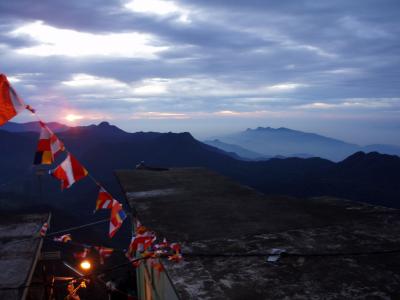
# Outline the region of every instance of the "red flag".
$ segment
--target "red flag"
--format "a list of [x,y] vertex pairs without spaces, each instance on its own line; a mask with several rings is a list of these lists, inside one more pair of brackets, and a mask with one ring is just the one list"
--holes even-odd
[[103,209],[112,209],[112,205],[114,200],[116,201],[112,196],[112,195],[107,192],[103,187],[100,187],[99,193],[98,196],[96,203],[96,210]]
[[94,248],[98,251],[100,259],[100,264],[104,264],[104,259],[110,257],[114,250],[114,249],[101,246],[100,247],[96,247]]
[[130,243],[127,254],[128,257],[133,257],[136,251],[140,251],[142,252],[148,248],[152,245],[156,239],[156,235],[152,232],[147,231],[144,234],[133,236]]
[[18,95],[12,87],[8,81],[6,76],[4,74],[0,74],[0,126],[4,124],[15,116],[24,109],[26,106],[23,101]]
[[168,247],[169,245],[165,237],[162,242],[154,245],[154,248],[157,249],[163,249]]
[[39,233],[41,237],[44,237],[45,236],[47,231],[49,227],[48,223],[46,221],[41,228]]
[[148,231],[148,229],[144,226],[143,226],[137,217],[136,220],[136,231],[135,231],[137,235],[141,235]]
[[41,131],[37,148],[35,155],[34,162],[35,165],[42,164],[52,164],[54,161],[54,157],[59,153],[65,149],[63,144],[51,130],[51,129],[46,126],[43,122],[39,122],[41,127]]
[[55,169],[50,171],[50,174],[61,181],[62,189],[71,187],[72,184],[88,175],[87,171],[69,152],[67,158]]
[[181,248],[180,244],[176,243],[171,243],[170,246],[171,249],[177,253],[180,253],[181,252]]
[[172,255],[168,257],[168,260],[176,262],[180,262],[178,261],[182,260],[181,250],[181,246],[177,243],[172,243],[171,242],[170,247],[175,253]]
[[169,252],[169,244],[166,239],[165,237],[161,243],[158,243],[153,246],[153,247],[155,250],[156,254],[160,255],[165,254]]
[[111,239],[115,234],[117,230],[121,227],[123,222],[126,217],[126,215],[123,209],[122,210],[122,205],[116,200],[114,200],[112,204],[111,215],[110,220],[109,235]]

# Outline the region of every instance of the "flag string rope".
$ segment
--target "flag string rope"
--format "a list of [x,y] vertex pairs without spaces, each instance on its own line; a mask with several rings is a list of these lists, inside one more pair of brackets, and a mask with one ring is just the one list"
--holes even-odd
[[[36,110],[32,111],[33,110],[26,109],[29,111],[35,116],[38,121],[44,124],[46,124],[46,122],[45,122],[40,118],[36,112]],[[101,185],[91,174],[88,170],[88,175],[87,175],[96,185],[100,187]],[[65,145],[65,144],[63,141],[64,151],[67,153],[71,153],[67,148]],[[57,137],[58,139],[58,136]],[[85,168],[86,170],[86,167]]]
[[111,219],[107,218],[105,219],[104,219],[81,225],[68,228],[60,230],[46,234],[46,237],[53,236],[58,234],[63,233],[80,229],[103,223],[107,222]]
[[[95,185],[101,189],[103,187],[98,180],[96,180],[91,173],[91,172],[88,171],[86,167],[82,167],[86,170],[86,175],[92,180]],[[25,109],[32,113],[37,120],[41,123],[46,125],[46,127],[47,127],[46,123],[42,121],[42,120],[34,109],[28,105]],[[65,151],[69,156],[71,153],[65,145],[66,144],[60,140],[62,143],[64,153]],[[122,209],[122,204],[119,204],[122,202],[117,201],[118,205],[121,205],[121,209],[125,216],[130,216],[130,213],[131,212],[127,213]],[[118,228],[113,231],[112,236],[110,232],[109,234],[111,238],[112,237],[122,224],[124,220],[124,218]],[[132,227],[133,221],[132,223],[132,218],[130,217],[131,225]],[[111,223],[112,216],[108,219]],[[113,196],[111,196],[113,200],[114,202],[114,200]],[[58,135],[57,138],[59,140]],[[113,211],[113,210],[114,209],[110,210]]]
[[[380,255],[394,253],[400,253],[400,249],[396,249],[392,250],[388,250],[365,252],[352,252],[346,253],[342,252],[332,253],[284,253],[278,254],[281,256],[306,257],[321,257],[344,256],[351,256],[374,255]],[[115,270],[120,268],[131,264],[138,261],[145,260],[153,258],[154,257],[141,257],[133,259],[128,262],[123,263],[110,267],[98,272],[94,272],[81,276],[73,277],[73,280],[77,280],[82,279],[89,278],[93,276],[98,276],[105,275]],[[49,286],[49,284],[42,284],[38,283],[38,284],[25,285],[16,287],[0,287],[0,290],[17,290],[31,287],[44,285],[45,286]],[[238,256],[258,256],[279,255],[275,253],[257,253],[259,254],[247,255],[235,255]],[[216,254],[214,255],[209,254],[205,255],[201,255],[199,256],[219,257],[217,256],[225,257],[236,256],[231,254]],[[191,256],[190,253],[185,253],[185,256]],[[66,283],[60,283],[60,285],[66,285]],[[192,255],[193,256],[200,255],[198,254]]]
[[[61,151],[67,153],[67,158],[53,170],[49,172],[56,178],[60,180],[63,188],[68,188],[77,181],[87,176],[99,187],[99,195],[96,204],[96,210],[102,208],[111,209],[111,216],[107,219],[52,232],[47,235],[48,237],[67,232],[106,222],[110,222],[109,236],[112,238],[117,230],[121,227],[123,222],[128,216],[131,221],[131,227],[133,227],[133,222],[132,215],[125,212],[121,203],[113,198],[92,175],[88,170],[77,161],[69,151],[63,142],[53,132],[30,105],[25,105],[23,101],[9,83],[5,75],[0,74],[2,86],[4,82],[8,85],[10,96],[14,97],[18,104],[33,114],[33,115],[39,122],[41,129],[39,140],[39,144],[42,139],[42,134],[44,131],[43,140],[47,140],[50,144],[50,150],[51,158],[45,158],[45,151],[50,151],[46,148],[37,148],[34,164],[53,164],[55,155]],[[130,258],[129,262],[114,266],[108,269],[110,271],[152,257],[148,256],[143,256],[138,258]],[[42,238],[46,233],[48,226],[46,222],[42,227],[39,236],[35,236],[29,239]],[[111,201],[111,207],[109,204],[105,205],[104,198],[99,197],[101,192],[106,195],[106,201]],[[7,115],[6,122],[21,111],[19,110],[13,115]],[[79,167],[76,179],[74,172],[74,164]],[[53,145],[51,140],[52,136],[56,140]],[[41,155],[36,161],[36,154]],[[153,243],[156,238],[154,234]],[[0,120],[4,124],[4,120]],[[66,171],[64,167],[68,168]],[[130,246],[132,245],[132,240]]]
[[[103,223],[109,221],[109,218],[105,218],[107,219],[104,219],[89,223],[77,226],[71,227],[57,231],[46,234],[46,238],[50,236],[53,236],[62,233],[77,230],[88,227]],[[7,242],[7,244],[11,244],[16,243],[23,242],[31,240],[43,238],[40,236],[31,236],[31,237],[23,239]]]
[[[97,272],[94,272],[83,275],[82,276],[72,277],[71,281],[74,280],[78,280],[92,277],[93,276],[99,276],[103,275],[103,276],[114,271],[115,270],[132,264],[132,263],[144,260],[150,259],[153,257],[141,257],[130,260],[129,262],[125,262],[105,269]],[[11,287],[5,287],[7,286],[0,287],[0,290],[18,290],[32,287],[43,286],[51,286],[51,284],[47,283],[33,283],[35,284],[17,286]],[[55,283],[54,285],[66,285],[69,283],[63,282],[59,283]]]
[[61,249],[66,246],[72,246],[84,248],[88,248],[103,247],[114,250],[115,251],[122,252],[122,253],[126,252],[126,249],[110,247],[101,245],[97,245],[82,243],[71,241],[65,243],[56,241],[53,239],[46,237],[44,238],[47,240],[53,242],[57,245],[60,246]]
[[[242,253],[238,252],[234,253],[226,252],[203,253],[199,252],[186,252],[182,251],[182,255],[186,257],[251,257],[278,256],[297,257],[318,257],[341,256],[355,256],[372,255],[391,254],[400,253],[400,248],[395,248],[393,249],[377,250],[365,251],[333,252],[303,252],[305,253],[297,252],[283,252],[279,253],[269,252],[258,252]],[[59,242],[49,239],[60,245],[65,246],[69,245],[78,246],[84,248],[92,247],[96,247],[95,245],[91,245],[82,243],[72,242],[65,243]],[[117,251],[124,251],[125,249],[116,248],[108,247]],[[378,247],[381,245],[368,245],[371,247]]]

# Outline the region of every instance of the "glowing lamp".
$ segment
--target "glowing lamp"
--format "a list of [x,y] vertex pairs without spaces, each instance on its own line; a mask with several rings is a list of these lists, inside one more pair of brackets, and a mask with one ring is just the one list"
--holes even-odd
[[91,263],[87,260],[85,260],[81,262],[80,267],[81,269],[85,270],[89,270],[91,267]]

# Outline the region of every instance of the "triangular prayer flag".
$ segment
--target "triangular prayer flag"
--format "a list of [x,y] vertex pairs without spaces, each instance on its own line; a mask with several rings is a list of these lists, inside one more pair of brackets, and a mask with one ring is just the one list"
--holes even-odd
[[126,215],[123,209],[122,210],[122,205],[116,200],[114,200],[112,205],[110,221],[109,234],[110,238],[112,238],[115,234],[117,230],[121,227],[123,222],[126,217]]
[[45,236],[49,227],[49,225],[46,221],[42,226],[39,233],[40,236],[43,237]]
[[96,247],[94,248],[98,251],[100,259],[100,264],[104,264],[104,259],[110,257],[114,250],[114,249],[101,246],[100,247]]
[[54,157],[59,153],[65,149],[63,144],[51,130],[51,129],[46,126],[43,122],[39,122],[41,127],[41,131],[37,148],[35,155],[34,162],[35,165],[42,164],[52,164],[54,161]]
[[179,253],[181,252],[181,248],[180,244],[176,243],[172,243],[171,242],[170,247],[175,253]]
[[112,205],[114,200],[115,200],[110,193],[109,193],[102,187],[100,187],[99,192],[96,203],[96,210],[103,209],[112,209]]
[[165,237],[161,243],[158,243],[153,246],[153,247],[159,255],[160,254],[167,253],[169,249],[168,250],[169,246],[169,245],[166,239]]
[[27,108],[23,101],[9,83],[7,78],[4,74],[0,74],[0,126],[4,124],[15,116],[24,109]]
[[68,153],[67,158],[55,169],[49,172],[52,176],[60,180],[62,189],[71,187],[72,184],[88,175],[87,170],[79,163],[75,157]]
[[142,252],[146,250],[153,244],[156,239],[156,236],[154,232],[153,232],[148,231],[143,234],[138,234],[132,237],[131,242],[128,249],[127,254],[128,257],[133,257],[136,251],[138,251]]

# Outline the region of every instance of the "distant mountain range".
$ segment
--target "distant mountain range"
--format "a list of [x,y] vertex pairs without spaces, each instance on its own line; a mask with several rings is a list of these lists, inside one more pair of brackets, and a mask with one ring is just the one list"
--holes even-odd
[[203,142],[209,145],[220,149],[226,152],[231,156],[238,159],[245,160],[266,160],[272,158],[272,156],[267,156],[244,148],[240,146],[231,144],[225,143],[217,139],[213,140],[207,140]]
[[[72,153],[85,165],[95,178],[104,184],[111,193],[123,199],[120,189],[113,174],[113,170],[134,168],[136,164],[142,161],[149,165],[164,167],[207,167],[267,194],[283,194],[303,197],[329,195],[394,207],[400,207],[400,158],[396,156],[384,155],[375,152],[367,154],[358,152],[338,163],[319,158],[271,158],[265,161],[245,161],[237,159],[229,153],[196,140],[188,133],[168,133],[146,132],[128,133],[114,126],[104,122],[98,125],[73,127],[58,134]],[[23,203],[9,201],[6,205],[36,205],[40,203],[54,206],[61,210],[67,207],[74,210],[77,215],[92,212],[97,194],[97,188],[87,178],[70,189],[60,192],[59,182],[47,175],[40,177],[43,185],[43,195],[40,195],[39,179],[35,174],[37,168],[32,165],[33,158],[38,138],[38,133],[30,132],[8,132],[0,129],[0,161],[2,168],[0,175],[0,199],[23,199]]]
[[362,147],[358,145],[312,133],[310,133],[284,128],[259,127],[255,129],[248,129],[244,131],[228,135],[217,137],[212,141],[204,141],[207,143],[229,152],[233,152],[246,159],[258,160],[261,158],[273,157],[277,155],[288,157],[319,157],[328,159],[334,161],[339,161],[354,153],[359,151],[370,152],[374,151],[386,154],[396,155],[400,155],[400,146],[375,144]]
[[[11,122],[9,122],[0,127],[1,130],[3,130],[11,132],[40,132],[40,126],[38,122],[17,123]],[[45,124],[55,133],[59,132],[67,131],[70,127],[66,125],[60,123],[54,122],[49,122]]]

